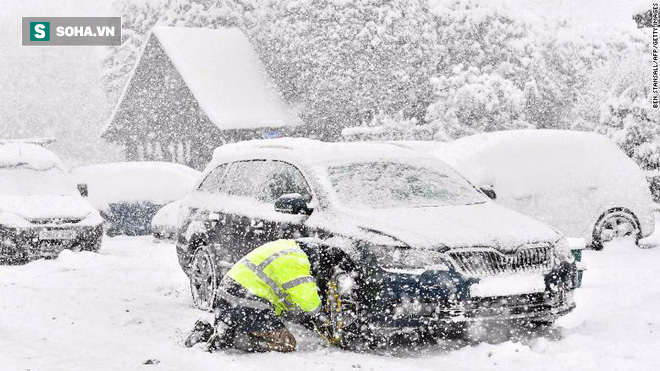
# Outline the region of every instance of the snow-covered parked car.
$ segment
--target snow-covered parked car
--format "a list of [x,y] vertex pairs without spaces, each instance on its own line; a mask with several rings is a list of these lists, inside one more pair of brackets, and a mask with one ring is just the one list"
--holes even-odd
[[431,153],[451,165],[479,187],[493,189],[499,203],[505,206],[522,212],[555,227],[567,237],[583,238],[595,249],[602,249],[605,242],[620,238],[629,238],[637,242],[640,238],[648,236],[654,231],[654,218],[651,196],[644,174],[638,166],[620,150],[617,145],[604,136],[595,133],[555,130],[513,130],[473,135],[440,145]]
[[151,223],[151,232],[155,242],[175,242],[182,215],[181,208],[181,201],[177,200],[162,207],[153,217]]
[[106,222],[106,233],[110,236],[122,234],[129,235],[149,235],[152,218],[160,208],[171,202],[182,198],[187,192],[191,190],[200,173],[195,170],[180,164],[165,162],[120,162],[84,166],[73,169],[71,173],[78,181],[88,184],[89,190],[89,200],[101,213]]
[[16,141],[0,141],[0,263],[5,264],[22,263],[39,257],[55,257],[64,249],[96,251],[100,248],[103,234],[103,220],[97,211],[80,195],[86,195],[86,187],[83,183],[76,185],[57,156],[40,145]]
[[244,142],[219,147],[194,190],[182,200],[184,218],[177,242],[178,260],[190,279],[193,301],[198,308],[210,309],[218,282],[229,267],[254,248],[266,242],[282,238],[309,238],[309,243],[318,247],[320,266],[316,276],[332,325],[332,334],[339,343],[350,344],[351,339],[375,333],[406,330],[420,331],[445,329],[475,321],[509,321],[550,322],[574,308],[573,291],[576,286],[576,268],[565,239],[550,226],[495,203],[448,166],[430,155],[388,144],[368,143],[327,143],[311,140],[286,138]]

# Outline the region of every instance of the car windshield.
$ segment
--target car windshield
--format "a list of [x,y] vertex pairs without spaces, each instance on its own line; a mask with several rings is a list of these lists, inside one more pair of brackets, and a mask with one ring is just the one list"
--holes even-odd
[[430,207],[471,204],[485,202],[484,196],[465,180],[450,169],[431,165],[427,166],[391,161],[377,161],[346,164],[328,167],[327,171],[334,190],[338,196],[341,202],[352,207],[367,209],[378,209],[402,207]]
[[74,185],[67,174],[59,168],[55,167],[37,170],[26,166],[21,166],[17,167],[0,167],[0,195],[16,195],[20,196],[31,195],[56,195],[75,194],[76,190]]

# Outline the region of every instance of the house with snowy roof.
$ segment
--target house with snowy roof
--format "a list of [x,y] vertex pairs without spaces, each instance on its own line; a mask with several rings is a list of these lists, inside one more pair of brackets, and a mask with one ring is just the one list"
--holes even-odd
[[176,27],[155,27],[149,36],[131,76],[110,119],[102,133],[102,137],[125,147],[126,159],[130,161],[168,161],[181,163],[201,170],[210,159],[214,148],[222,144],[250,139],[290,135],[301,122],[288,106],[268,75],[256,52],[245,35],[236,28],[209,29]]

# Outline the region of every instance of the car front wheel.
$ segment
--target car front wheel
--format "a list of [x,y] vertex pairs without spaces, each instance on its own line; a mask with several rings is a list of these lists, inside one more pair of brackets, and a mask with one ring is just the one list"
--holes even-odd
[[641,233],[639,225],[633,214],[623,210],[613,210],[602,216],[596,224],[593,233],[593,243],[592,248],[595,250],[602,250],[605,243],[625,239],[633,239],[636,245],[641,237]]
[[210,252],[207,247],[203,246],[196,250],[193,257],[189,274],[191,290],[194,306],[199,309],[207,311],[212,310],[217,288],[218,282],[217,270],[214,263]]

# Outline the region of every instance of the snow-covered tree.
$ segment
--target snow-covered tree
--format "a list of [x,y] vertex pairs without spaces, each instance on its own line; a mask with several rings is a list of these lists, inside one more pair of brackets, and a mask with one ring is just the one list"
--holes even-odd
[[660,111],[652,108],[650,100],[649,72],[650,58],[646,49],[646,41],[643,37],[643,33],[618,33],[607,38],[605,42],[591,43],[591,49],[581,49],[588,54],[588,58],[592,63],[585,78],[585,85],[578,93],[572,117],[576,119],[570,129],[596,131],[609,136],[632,158],[642,167],[651,168],[660,168]]
[[268,3],[253,38],[267,67],[288,100],[299,105],[303,118],[312,129],[310,134],[333,138],[341,128],[371,121],[372,117],[379,112],[390,114],[404,112],[405,116],[422,118],[429,99],[430,89],[429,79],[435,66],[433,55],[436,35],[425,2],[421,0],[390,1],[382,0],[359,0],[350,2],[338,0],[301,0],[273,1]]
[[529,26],[514,19],[496,7],[469,0],[437,0],[432,3],[433,18],[438,36],[437,71],[432,80],[434,98],[427,111],[426,119],[436,130],[435,139],[446,140],[478,132],[527,127],[524,109],[526,101],[524,87],[528,80],[528,70],[533,61],[534,41],[530,36]]
[[547,38],[541,35],[537,37],[541,42],[537,45],[532,59],[525,74],[526,79],[522,87],[525,92],[525,112],[526,120],[537,128],[568,128],[572,125],[576,118],[573,113],[577,99],[585,87],[592,61],[590,54],[582,54],[583,48],[589,48],[589,44],[581,42],[577,39],[562,40],[556,37]]
[[436,129],[428,125],[420,125],[417,119],[406,117],[402,111],[394,114],[390,114],[380,111],[368,122],[360,126],[344,128],[341,133],[344,139],[349,140],[430,140]]
[[480,132],[529,127],[525,121],[523,112],[525,101],[524,92],[511,81],[496,73],[483,73],[476,67],[464,67],[460,65],[455,67],[450,76],[441,76],[432,80],[436,99],[428,108],[427,118],[436,129],[435,138],[441,140],[447,140]]
[[660,111],[652,108],[648,83],[649,80],[645,74],[645,59],[641,58],[632,60],[628,59],[612,65],[607,69],[616,68],[619,73],[611,75],[609,88],[604,91],[604,96],[600,107],[600,115],[597,130],[606,134],[618,143],[626,153],[642,166],[648,168],[660,168]]

